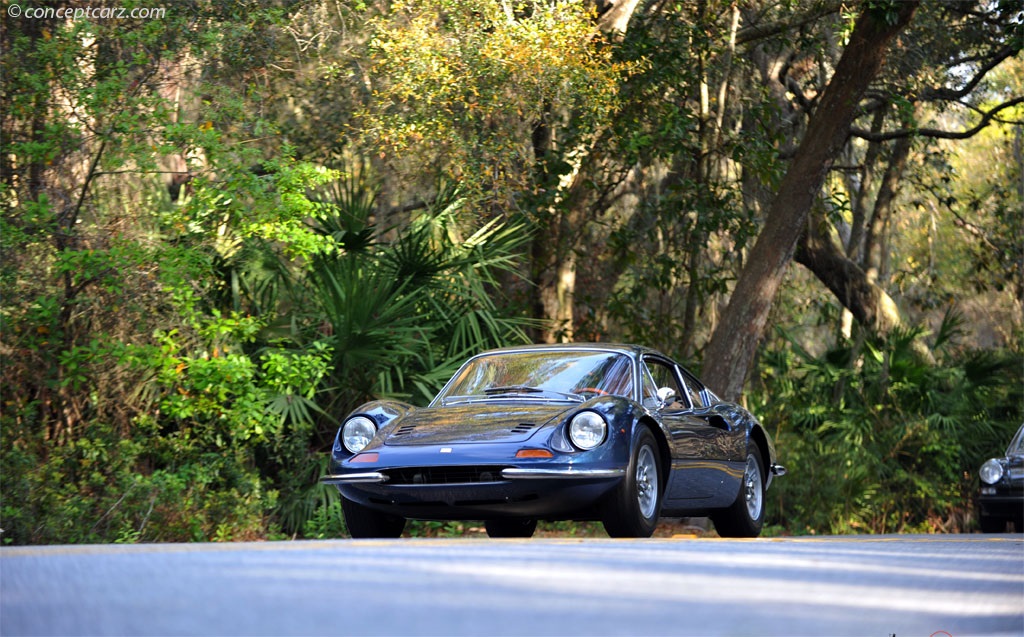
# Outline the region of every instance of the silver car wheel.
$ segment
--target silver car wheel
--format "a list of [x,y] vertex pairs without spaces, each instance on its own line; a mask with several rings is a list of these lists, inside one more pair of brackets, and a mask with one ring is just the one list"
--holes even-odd
[[636,464],[636,474],[635,478],[639,508],[642,516],[647,519],[653,518],[658,498],[658,481],[656,460],[653,450],[645,444],[639,451]]
[[762,478],[757,462],[753,456],[748,456],[744,477],[744,482],[745,496],[747,511],[751,520],[756,520],[760,517],[763,504],[763,495]]

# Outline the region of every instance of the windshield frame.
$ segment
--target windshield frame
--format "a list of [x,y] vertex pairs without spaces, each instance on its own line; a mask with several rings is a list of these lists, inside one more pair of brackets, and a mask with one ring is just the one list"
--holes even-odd
[[1007,456],[1014,455],[1024,455],[1024,425],[1023,423],[1014,436],[1007,448],[1006,454]]
[[[594,373],[605,365],[621,366],[617,373],[628,374],[628,380],[623,376],[621,381],[625,388],[624,392],[611,394],[635,400],[637,389],[637,376],[636,358],[630,352],[612,348],[586,347],[543,348],[539,347],[490,351],[479,354],[467,360],[452,377],[430,403],[430,407],[479,402],[508,401],[583,402],[597,394],[570,392],[571,387],[559,386],[533,386],[523,378],[506,378],[504,382],[488,384],[472,394],[459,393],[467,373],[485,359],[493,359],[519,357],[529,357],[541,360],[549,358],[552,363],[560,359],[578,361],[600,355],[602,360],[593,364],[587,373]],[[503,387],[508,388],[508,392],[494,391]],[[586,378],[586,373],[581,373],[579,380]]]

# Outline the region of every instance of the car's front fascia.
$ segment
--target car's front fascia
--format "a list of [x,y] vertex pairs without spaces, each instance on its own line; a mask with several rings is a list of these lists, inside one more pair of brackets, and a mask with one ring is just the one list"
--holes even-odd
[[[593,518],[593,507],[623,479],[629,459],[631,434],[643,408],[630,397],[600,396],[586,401],[524,395],[489,398],[466,402],[462,409],[496,429],[511,430],[528,425],[534,428],[526,435],[504,439],[473,440],[471,430],[463,441],[458,434],[439,442],[427,439],[421,444],[388,444],[411,422],[438,421],[442,429],[455,410],[438,398],[423,410],[393,401],[374,401],[355,410],[349,417],[369,417],[378,427],[378,433],[367,447],[352,454],[337,437],[334,443],[330,474],[321,481],[336,485],[344,497],[370,508],[405,517],[424,519],[482,519],[498,517],[535,517],[549,519]],[[606,439],[591,450],[580,449],[570,441],[567,429],[573,418],[584,412],[598,413],[607,424]],[[569,348],[565,351],[608,351],[631,354],[620,350]],[[535,348],[508,350],[510,355]]]
[[982,519],[1014,521],[1018,525],[1024,526],[1024,474],[1024,425],[1016,434],[1007,449],[1005,456],[987,460],[979,471],[981,481],[978,501]]
[[[601,397],[579,404],[552,404],[543,402],[517,405],[515,420],[500,423],[501,416],[495,416],[495,426],[517,427],[524,413],[533,413],[543,420],[527,438],[508,441],[473,442],[449,441],[437,444],[388,445],[389,436],[403,426],[401,416],[384,426],[372,443],[361,451],[350,456],[336,440],[331,473],[322,482],[337,485],[344,497],[375,509],[414,519],[481,519],[493,517],[514,517],[573,518],[583,515],[623,478],[628,460],[633,404],[619,397]],[[577,449],[567,438],[566,428],[573,417],[584,411],[600,414],[608,424],[607,440],[592,450]],[[372,403],[358,413],[373,413],[381,407]],[[441,407],[421,410],[418,416],[428,416],[431,409],[447,409]]]

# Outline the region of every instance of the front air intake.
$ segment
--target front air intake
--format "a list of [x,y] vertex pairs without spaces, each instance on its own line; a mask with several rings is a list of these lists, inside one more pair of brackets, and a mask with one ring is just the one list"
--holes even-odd
[[452,467],[428,467],[389,469],[381,472],[388,477],[387,484],[392,486],[399,485],[467,484],[502,482],[501,471],[507,467],[501,466],[454,466]]

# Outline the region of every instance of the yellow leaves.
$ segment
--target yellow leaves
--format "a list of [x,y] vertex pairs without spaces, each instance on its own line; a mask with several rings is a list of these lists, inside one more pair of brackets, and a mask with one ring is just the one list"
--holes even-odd
[[532,128],[550,112],[572,113],[582,131],[599,128],[616,108],[620,85],[631,69],[611,59],[611,47],[602,46],[589,3],[549,1],[516,3],[509,11],[497,0],[403,0],[392,5],[392,11],[372,21],[366,63],[372,100],[355,114],[353,126],[377,155],[399,165],[431,165],[451,176],[462,173],[466,187],[494,200],[506,201],[529,185],[530,176],[522,167],[530,161]]

